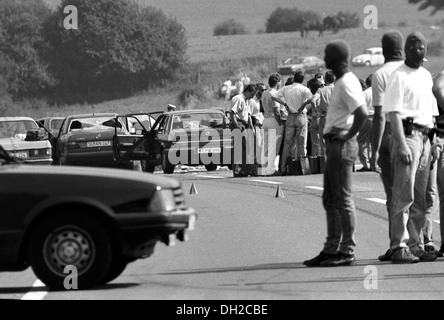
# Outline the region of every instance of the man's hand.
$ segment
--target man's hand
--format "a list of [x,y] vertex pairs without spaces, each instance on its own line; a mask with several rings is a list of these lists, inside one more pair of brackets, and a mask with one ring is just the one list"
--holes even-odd
[[406,143],[402,143],[398,145],[398,153],[400,156],[401,160],[404,164],[409,165],[412,161],[412,156],[411,152],[409,148]]

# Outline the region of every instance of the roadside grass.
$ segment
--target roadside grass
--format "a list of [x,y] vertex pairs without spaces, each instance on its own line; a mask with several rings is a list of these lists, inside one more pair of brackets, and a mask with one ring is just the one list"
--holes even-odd
[[[286,57],[312,55],[323,58],[323,51],[327,43],[336,39],[342,39],[348,42],[352,51],[352,55],[360,54],[364,49],[374,46],[380,46],[380,40],[383,34],[392,28],[386,27],[373,30],[367,30],[363,28],[346,29],[334,34],[327,31],[323,37],[318,37],[317,31],[312,31],[307,39],[301,38],[299,32],[226,36],[207,36],[189,39],[187,53],[190,64],[189,76],[181,83],[171,84],[166,87],[136,94],[132,97],[98,103],[94,107],[94,112],[115,112],[121,114],[137,112],[148,112],[165,110],[168,103],[176,104],[180,109],[201,108],[229,108],[229,101],[225,101],[219,98],[218,91],[222,82],[228,79],[235,81],[246,75],[250,78],[252,83],[261,82],[267,83],[268,76],[276,70],[277,64]],[[9,108],[0,111],[4,115],[15,115],[30,116],[35,118],[47,116],[66,116],[70,114],[89,113],[93,111],[92,105],[86,104],[51,106],[50,101],[42,100],[28,100],[13,104]],[[434,30],[427,26],[413,29],[407,25],[401,24],[397,28],[405,37],[411,32],[415,30],[421,31],[429,42],[436,48],[441,48],[444,41],[442,30]],[[425,67],[432,73],[440,71],[444,64],[440,50],[438,56],[429,55]],[[373,67],[352,67],[351,70],[360,78],[364,79],[380,66]]]

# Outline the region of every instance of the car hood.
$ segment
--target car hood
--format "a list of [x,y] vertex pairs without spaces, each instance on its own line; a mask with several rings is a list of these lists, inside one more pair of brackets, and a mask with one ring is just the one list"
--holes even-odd
[[4,138],[0,139],[0,144],[6,151],[24,150],[42,148],[51,148],[51,144],[48,140],[32,141],[25,141],[23,136],[18,138]]
[[154,185],[163,189],[172,189],[180,187],[180,182],[174,179],[155,175],[143,172],[119,169],[115,169],[69,166],[41,166],[21,164],[13,164],[0,166],[0,174],[9,172],[18,173],[29,175],[29,179],[38,179],[39,175],[43,177],[42,179],[47,179],[52,176],[56,180],[62,181],[67,184],[72,178],[84,180],[85,184],[89,181],[94,181],[95,184],[98,181],[121,181],[123,186],[136,183]]

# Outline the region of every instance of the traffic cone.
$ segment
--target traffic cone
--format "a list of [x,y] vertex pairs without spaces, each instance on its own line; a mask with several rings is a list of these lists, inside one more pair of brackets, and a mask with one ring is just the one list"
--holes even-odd
[[283,198],[285,197],[280,185],[280,183],[277,188],[276,195],[275,197],[278,198]]
[[195,183],[192,183],[190,191],[190,194],[198,194],[198,192],[194,184]]

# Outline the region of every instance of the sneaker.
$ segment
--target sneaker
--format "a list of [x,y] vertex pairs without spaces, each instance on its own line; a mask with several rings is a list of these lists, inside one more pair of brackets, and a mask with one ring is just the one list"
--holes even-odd
[[388,249],[385,254],[379,256],[378,259],[378,260],[382,262],[391,261],[392,254],[392,250],[390,249]]
[[321,264],[323,262],[336,257],[339,254],[328,254],[322,251],[321,251],[319,255],[309,260],[304,261],[303,264],[309,267],[319,267]]
[[339,252],[337,256],[329,259],[325,261],[321,262],[320,266],[325,267],[347,266],[353,265],[357,262],[356,261],[354,254],[346,254]]
[[427,253],[436,255],[438,257],[443,257],[444,255],[441,251],[440,249],[440,251],[436,250],[434,246],[432,245],[425,245],[424,247],[424,251]]
[[408,248],[401,248],[392,252],[391,261],[392,264],[401,264],[418,263],[420,260],[417,256],[413,255]]
[[437,258],[438,257],[434,254],[425,252],[424,250],[418,250],[414,255],[419,258],[419,261],[424,262],[431,262],[436,260]]

